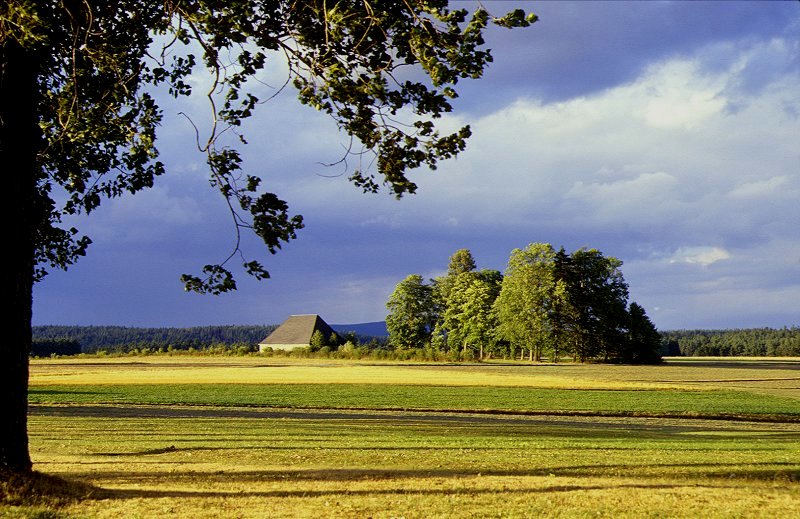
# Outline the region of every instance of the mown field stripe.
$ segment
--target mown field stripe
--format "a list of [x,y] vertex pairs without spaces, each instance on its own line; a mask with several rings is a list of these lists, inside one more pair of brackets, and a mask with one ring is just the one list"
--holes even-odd
[[376,384],[185,384],[163,385],[88,385],[31,387],[29,400],[33,404],[54,404],[59,405],[92,404],[197,405],[228,407],[266,407],[307,409],[422,410],[458,412],[569,413],[615,413],[608,416],[751,417],[800,417],[800,401],[794,399],[739,391],[626,390],[534,389],[530,388],[498,387],[412,386]]
[[188,413],[219,409],[245,411],[291,412],[300,411],[361,413],[369,412],[392,413],[412,413],[442,415],[467,415],[523,417],[527,416],[554,417],[641,418],[706,420],[742,422],[777,423],[800,423],[800,416],[783,414],[736,414],[726,413],[611,411],[577,411],[506,409],[462,409],[403,407],[338,407],[300,406],[283,407],[256,405],[223,406],[215,404],[134,404],[101,403],[97,404],[31,404],[29,410],[32,415],[82,415],[86,413],[109,417],[116,416],[116,409],[122,409],[125,416],[138,416],[137,410],[143,415],[150,415],[149,409],[163,411],[164,416],[169,416],[171,412],[175,412],[177,417],[184,417]]

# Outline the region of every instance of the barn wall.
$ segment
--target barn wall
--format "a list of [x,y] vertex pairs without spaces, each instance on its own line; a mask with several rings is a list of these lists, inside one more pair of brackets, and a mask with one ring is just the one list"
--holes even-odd
[[276,350],[289,351],[298,348],[305,348],[309,347],[309,344],[272,344],[260,343],[259,346],[259,352],[264,352],[268,347]]

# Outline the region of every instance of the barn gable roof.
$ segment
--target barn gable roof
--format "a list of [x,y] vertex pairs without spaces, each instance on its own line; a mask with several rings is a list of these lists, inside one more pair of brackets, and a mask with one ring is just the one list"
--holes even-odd
[[308,314],[306,315],[294,315],[290,316],[276,329],[259,344],[268,345],[278,344],[285,345],[310,345],[312,337],[315,331],[319,330],[327,339],[335,332],[318,314]]

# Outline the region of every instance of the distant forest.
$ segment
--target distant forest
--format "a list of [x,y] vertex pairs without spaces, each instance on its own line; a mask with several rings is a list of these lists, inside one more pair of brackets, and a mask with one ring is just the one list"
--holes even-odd
[[662,354],[666,356],[800,356],[800,327],[794,327],[777,329],[769,328],[745,329],[713,330],[682,330],[661,332],[662,342]]
[[[33,326],[34,354],[40,356],[92,353],[99,351],[118,352],[147,349],[153,351],[170,349],[185,350],[192,348],[198,350],[208,349],[221,344],[230,347],[238,345],[253,347],[275,329],[277,325],[253,326],[232,325],[228,326],[208,326],[185,328],[140,328],[113,326]],[[786,327],[779,329],[766,328],[718,330],[681,330],[660,332],[662,340],[662,354],[666,356],[800,356],[800,327]]]
[[116,326],[62,326],[33,326],[33,354],[40,355],[79,353],[94,353],[98,351],[119,352],[144,349],[154,351],[170,349],[179,350],[194,349],[198,350],[207,349],[217,345],[254,347],[278,326],[274,325],[257,326],[253,325],[206,326],[185,328],[140,328]]

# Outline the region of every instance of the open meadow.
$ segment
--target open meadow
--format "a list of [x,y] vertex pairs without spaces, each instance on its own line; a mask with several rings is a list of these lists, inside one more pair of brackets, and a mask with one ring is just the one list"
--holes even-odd
[[117,358],[88,357],[34,360],[31,367],[30,451],[37,471],[79,482],[83,499],[38,506],[0,508],[0,514],[80,517],[785,517],[800,516],[800,359],[675,359],[659,366],[489,363],[447,365],[253,357],[149,357]]

